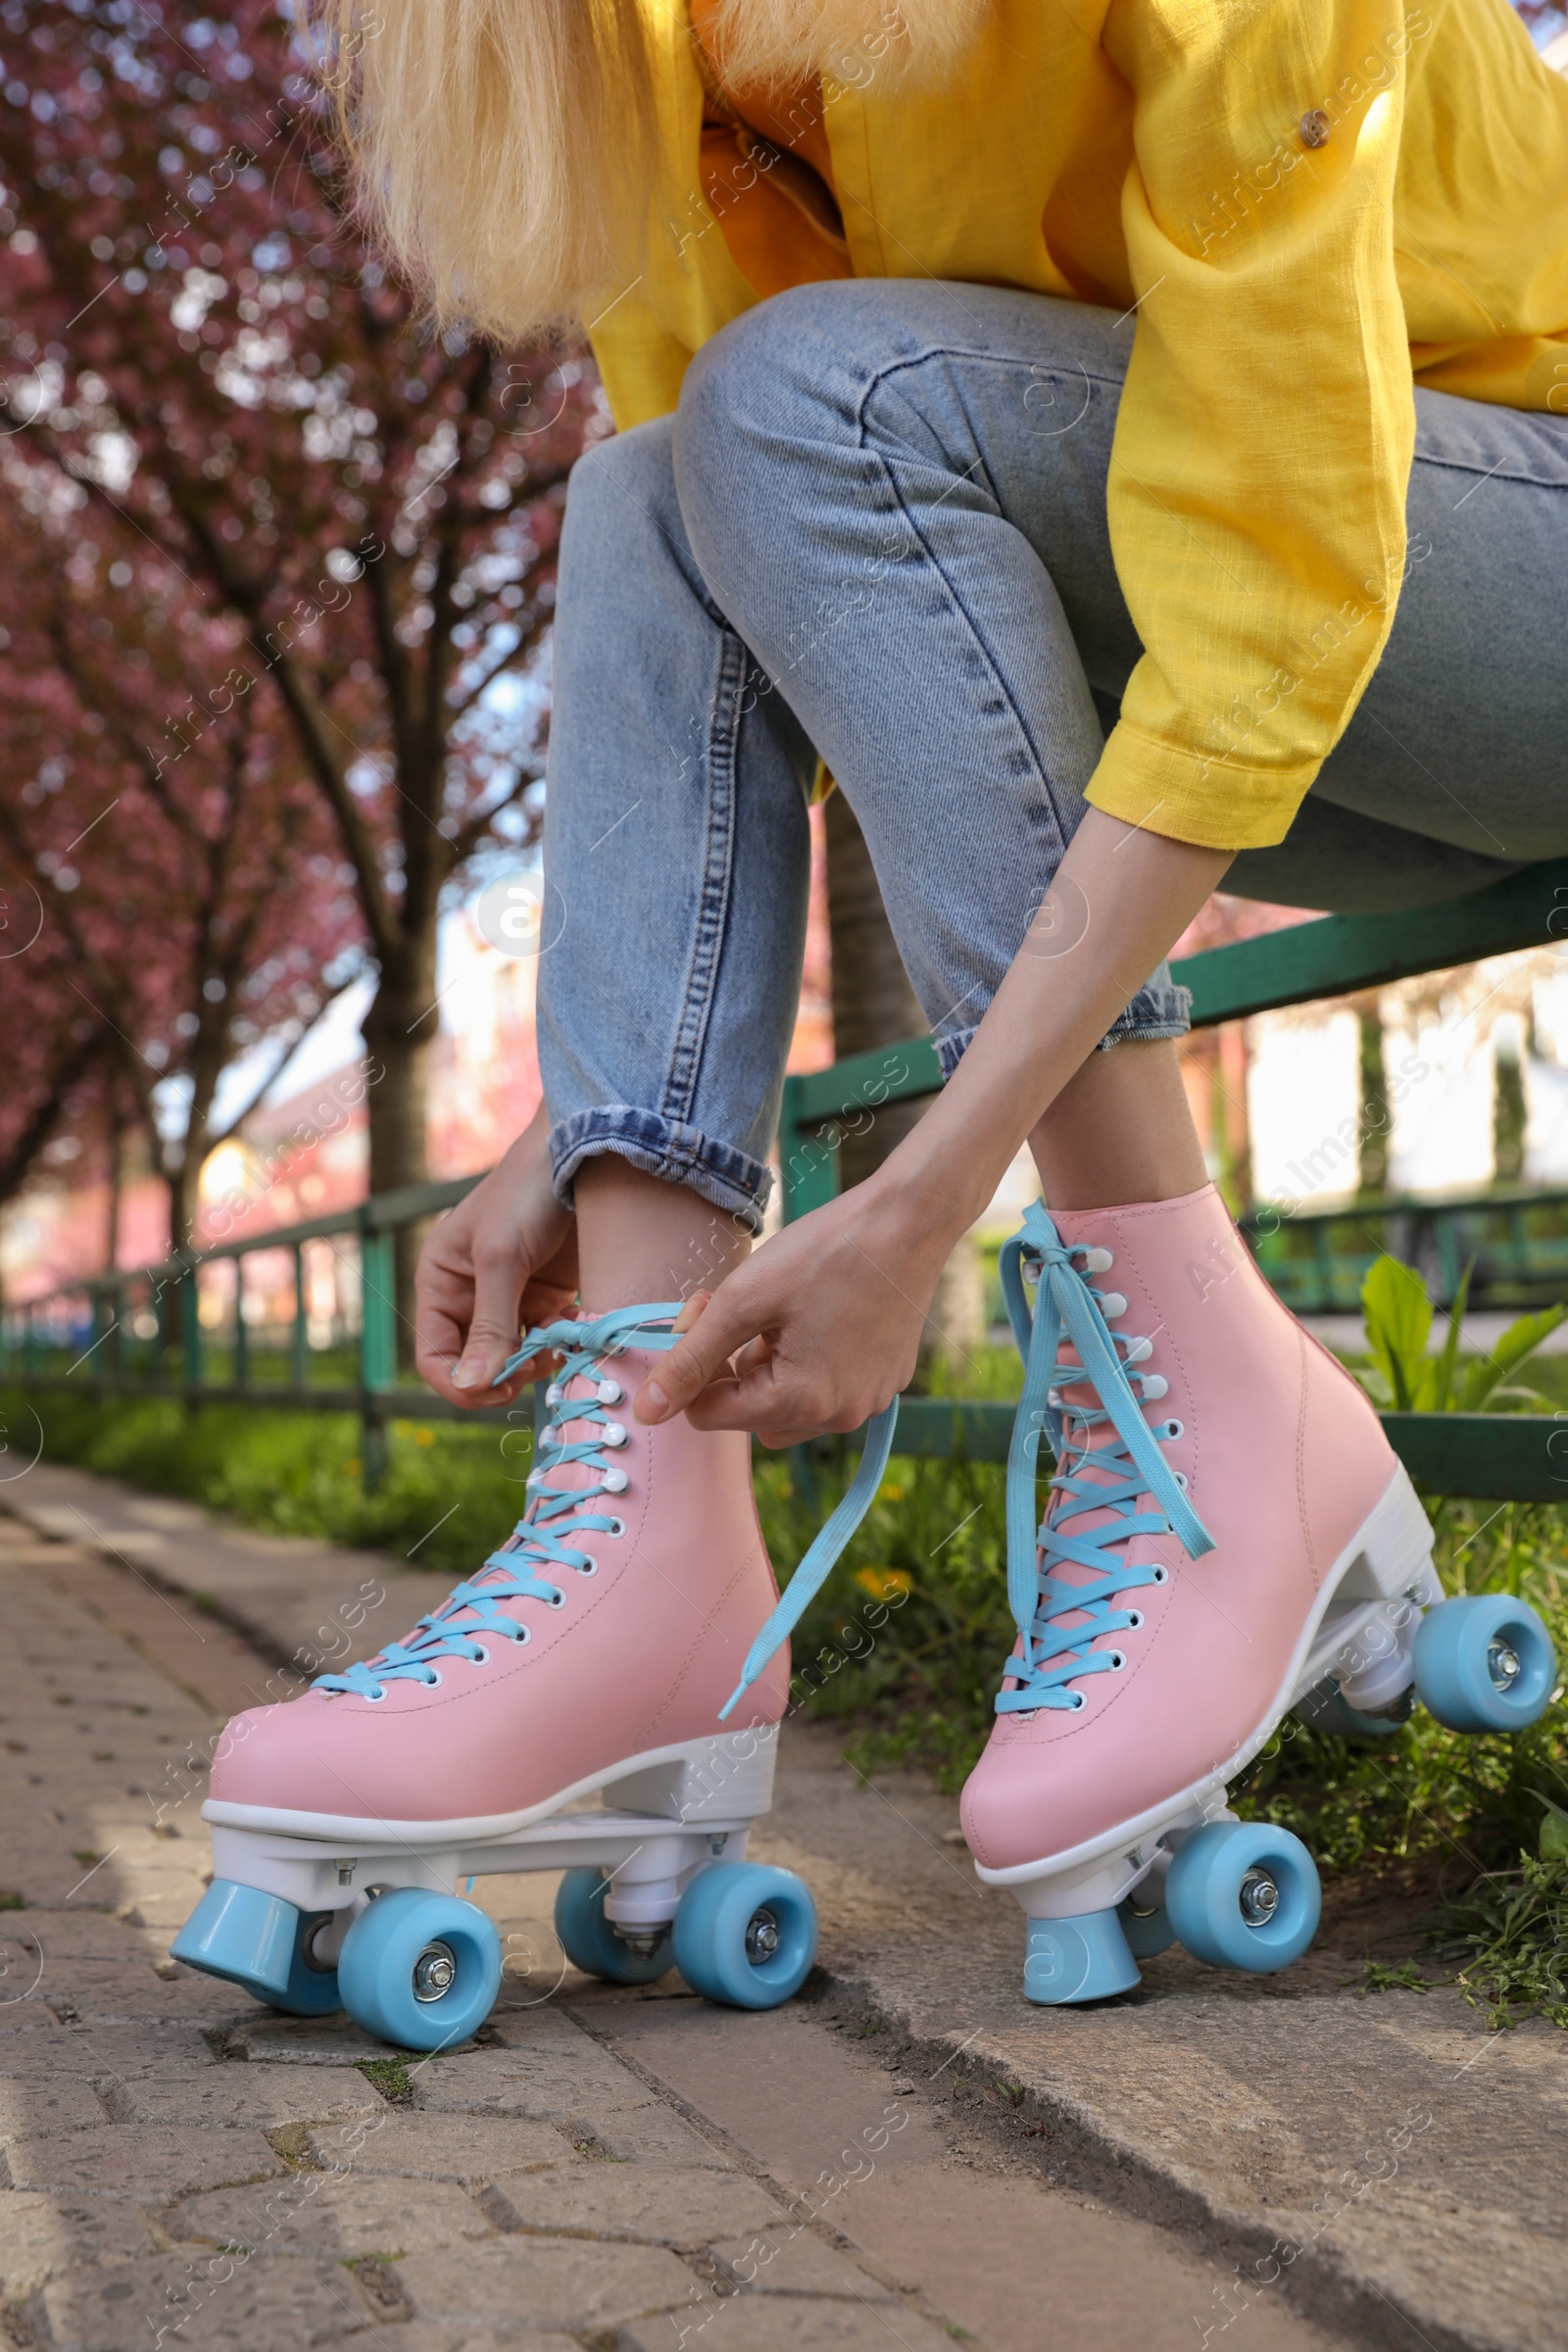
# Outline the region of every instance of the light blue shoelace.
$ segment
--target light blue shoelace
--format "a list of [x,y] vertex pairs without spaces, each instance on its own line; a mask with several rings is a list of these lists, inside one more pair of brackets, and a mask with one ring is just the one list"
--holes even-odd
[[[561,1321],[529,1332],[497,1377],[497,1386],[529,1357],[549,1352],[563,1359],[552,1389],[558,1399],[540,1436],[531,1502],[507,1544],[488,1556],[478,1579],[466,1581],[407,1638],[338,1675],[318,1676],[313,1688],[379,1700],[391,1680],[438,1683],[440,1657],[483,1658],[483,1636],[526,1642],[528,1628],[500,1610],[500,1602],[524,1598],[562,1605],[562,1588],[539,1570],[591,1572],[594,1558],[568,1541],[589,1533],[614,1533],[618,1520],[595,1506],[600,1497],[615,1494],[613,1451],[602,1434],[566,1443],[557,1435],[566,1423],[607,1425],[612,1408],[600,1400],[569,1399],[564,1392],[576,1378],[599,1378],[600,1365],[628,1348],[665,1352],[677,1344],[671,1327],[680,1310],[679,1301],[624,1308],[591,1321]],[[858,1475],[805,1555],[780,1601],[752,1644],[738,1687],[719,1714],[723,1721],[769,1662],[821,1586],[868,1509],[886,1470],[898,1412],[897,1399],[870,1422]],[[542,1483],[549,1472],[568,1462],[588,1465],[598,1483],[562,1492]]]
[[[437,1663],[443,1656],[482,1661],[485,1638],[527,1642],[530,1630],[499,1607],[504,1600],[534,1599],[556,1608],[564,1600],[560,1586],[540,1570],[593,1572],[594,1558],[569,1541],[590,1533],[613,1533],[618,1521],[596,1504],[616,1492],[613,1447],[605,1442],[612,1408],[598,1397],[567,1398],[570,1383],[585,1376],[603,1386],[599,1366],[629,1348],[663,1352],[677,1344],[670,1327],[680,1311],[679,1301],[628,1307],[590,1321],[561,1321],[529,1331],[497,1378],[498,1385],[528,1358],[548,1351],[563,1358],[551,1392],[558,1397],[540,1434],[528,1506],[507,1543],[488,1556],[478,1578],[462,1582],[440,1607],[420,1620],[411,1636],[340,1674],[318,1677],[313,1688],[379,1700],[388,1682],[408,1679],[431,1686],[440,1680]],[[589,1467],[597,1483],[558,1491],[543,1483],[549,1472],[574,1462]],[[560,1434],[566,1423],[600,1425],[597,1433],[567,1444]]]
[[[997,1713],[1077,1708],[1086,1702],[1069,1685],[1089,1675],[1116,1670],[1116,1652],[1090,1647],[1099,1637],[1134,1626],[1137,1612],[1117,1606],[1122,1594],[1163,1581],[1163,1569],[1128,1560],[1131,1538],[1174,1534],[1193,1559],[1214,1545],[1160,1450],[1161,1436],[1145,1418],[1141,1392],[1150,1384],[1123,1360],[1095,1291],[1074,1262],[1090,1245],[1063,1245],[1044,1205],[1035,1204],[1002,1253],[1002,1278],[1009,1319],[1026,1370],[1009,1451],[1006,1494],[1008,1598],[1020,1638],[1020,1653],[1008,1658],[1003,1677],[1016,1686],[996,1697]],[[1036,1465],[1041,1431],[1048,1432],[1057,1463],[1045,1524],[1036,1529]],[[1111,1424],[1116,1440],[1078,1454],[1071,1469],[1064,1422],[1071,1422],[1075,1439]],[[1099,1405],[1053,1403],[1061,1390],[1091,1385]],[[1025,1267],[1040,1277],[1035,1311],[1025,1298]],[[1053,1573],[1066,1562],[1089,1574],[1079,1583]],[[1089,1513],[1112,1514],[1096,1528],[1072,1532]],[[1059,1357],[1064,1337],[1076,1351],[1077,1363]],[[1137,1502],[1146,1494],[1159,1507],[1140,1512]],[[1088,1620],[1069,1626],[1059,1621],[1069,1614]]]

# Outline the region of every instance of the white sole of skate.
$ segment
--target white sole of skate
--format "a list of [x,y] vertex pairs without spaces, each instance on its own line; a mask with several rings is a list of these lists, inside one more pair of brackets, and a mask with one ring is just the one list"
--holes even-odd
[[981,1882],[1009,1890],[1029,1917],[1055,1921],[1113,1908],[1168,1860],[1175,1844],[1209,1821],[1228,1818],[1226,1791],[1301,1698],[1329,1675],[1349,1684],[1381,1682],[1393,1690],[1409,1685],[1407,1665],[1421,1612],[1445,1597],[1432,1563],[1433,1531],[1402,1464],[1374,1508],[1325,1578],[1313,1611],[1304,1624],[1285,1679],[1266,1714],[1244,1743],[1196,1783],[1151,1809],[1070,1849],[1034,1861],[994,1870],[974,1863]]
[[612,1880],[604,1900],[607,1917],[628,1931],[668,1920],[692,1876],[713,1860],[742,1860],[751,1824],[771,1807],[778,1727],[767,1725],[682,1742],[626,1758],[515,1814],[432,1821],[326,1815],[207,1800],[202,1812],[213,1833],[215,1877],[276,1894],[307,1913],[362,1910],[370,1893],[406,1886],[453,1893],[471,1878],[598,1866]]

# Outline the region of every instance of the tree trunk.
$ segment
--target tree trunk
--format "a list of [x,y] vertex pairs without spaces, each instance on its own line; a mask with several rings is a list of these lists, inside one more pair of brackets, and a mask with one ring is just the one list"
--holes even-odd
[[105,1267],[113,1273],[118,1267],[122,1214],[123,1130],[118,1093],[111,1083],[106,1104],[106,1145],[108,1159],[108,1194],[106,1213]]
[[[825,806],[834,1050],[838,1058],[922,1035],[928,1026],[902,964],[863,835],[842,792],[834,791]],[[938,1284],[920,1345],[923,1364],[938,1352],[962,1357],[984,1338],[983,1291],[978,1248],[972,1236],[965,1236],[956,1249]],[[862,1181],[878,1168],[923,1114],[924,1102],[888,1104],[841,1144],[841,1178],[846,1187]]]
[[1358,1144],[1357,1189],[1364,1196],[1381,1196],[1388,1185],[1390,1119],[1383,1031],[1379,999],[1375,993],[1353,1001],[1359,1031],[1358,1057]]
[[[380,985],[363,1022],[363,1035],[368,1060],[367,1096],[369,1154],[368,1189],[372,1196],[428,1181],[427,1102],[429,1052],[438,1028],[434,979],[435,942],[432,936],[413,950],[402,972],[383,971]],[[415,1282],[421,1229],[401,1229],[395,1240],[398,1361],[405,1370],[413,1367]]]

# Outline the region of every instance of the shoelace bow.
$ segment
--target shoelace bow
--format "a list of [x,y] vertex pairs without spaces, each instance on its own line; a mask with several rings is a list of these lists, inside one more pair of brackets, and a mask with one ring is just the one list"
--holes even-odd
[[[464,1582],[406,1638],[340,1674],[318,1677],[313,1688],[379,1700],[389,1681],[440,1682],[436,1661],[445,1656],[483,1662],[485,1638],[527,1642],[528,1627],[501,1611],[500,1602],[530,1598],[558,1608],[565,1594],[541,1569],[592,1573],[594,1559],[568,1540],[591,1533],[614,1533],[616,1517],[593,1507],[598,1497],[623,1492],[626,1478],[607,1456],[617,1448],[609,1434],[612,1402],[602,1396],[569,1398],[566,1393],[573,1380],[594,1377],[597,1391],[612,1385],[599,1378],[600,1365],[629,1348],[663,1352],[677,1344],[671,1328],[680,1302],[628,1307],[590,1321],[560,1321],[529,1331],[497,1377],[498,1385],[529,1357],[549,1352],[564,1359],[547,1395],[552,1411],[540,1434],[538,1463],[526,1482],[532,1491],[526,1512],[505,1544],[489,1555],[477,1577]],[[563,1490],[545,1484],[550,1471],[574,1462],[591,1468],[598,1483]],[[567,1424],[599,1424],[598,1433],[566,1443],[557,1435]]]
[[[1121,1594],[1163,1581],[1158,1566],[1134,1564],[1126,1555],[1133,1538],[1173,1533],[1193,1559],[1214,1545],[1160,1449],[1160,1439],[1145,1417],[1141,1396],[1153,1379],[1128,1370],[1099,1298],[1073,1259],[1091,1255],[1090,1245],[1064,1245],[1043,1204],[1026,1211],[1022,1230],[1004,1247],[1001,1271],[1009,1319],[1026,1370],[1009,1451],[1006,1494],[1008,1597],[1021,1644],[1003,1670],[1005,1688],[995,1700],[997,1713],[1077,1708],[1086,1702],[1068,1684],[1115,1668],[1117,1654],[1090,1646],[1100,1636],[1134,1626],[1137,1613],[1117,1606]],[[1035,1528],[1036,1460],[1041,1430],[1049,1433],[1056,1463],[1045,1523]],[[1116,1439],[1090,1451],[1086,1446],[1070,1470],[1064,1425],[1069,1420],[1082,1434],[1113,1425]],[[1059,1392],[1089,1385],[1099,1405],[1067,1404]],[[1040,1281],[1033,1314],[1025,1295],[1026,1267]],[[1076,1583],[1053,1572],[1068,1562],[1090,1574]],[[1089,1513],[1109,1513],[1100,1526],[1071,1532]],[[1076,1351],[1077,1363],[1060,1358],[1064,1336]],[[1146,1494],[1159,1507],[1140,1512],[1137,1505]],[[1087,1621],[1063,1625],[1068,1615]]]

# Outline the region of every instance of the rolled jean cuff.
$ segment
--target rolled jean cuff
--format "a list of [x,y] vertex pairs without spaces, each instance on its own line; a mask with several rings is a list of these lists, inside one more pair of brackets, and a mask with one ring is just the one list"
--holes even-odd
[[770,1168],[735,1147],[713,1140],[698,1129],[629,1105],[609,1105],[577,1112],[553,1128],[549,1141],[555,1194],[564,1206],[572,1206],[572,1180],[585,1159],[613,1152],[644,1172],[664,1181],[686,1185],[718,1209],[739,1218],[754,1237],[759,1234],[774,1178]]
[[[1152,1040],[1183,1037],[1190,1031],[1191,991],[1173,981],[1164,963],[1133,998],[1096,1049],[1101,1052],[1126,1040]],[[935,1041],[944,1082],[952,1076],[976,1032],[977,1024]]]

